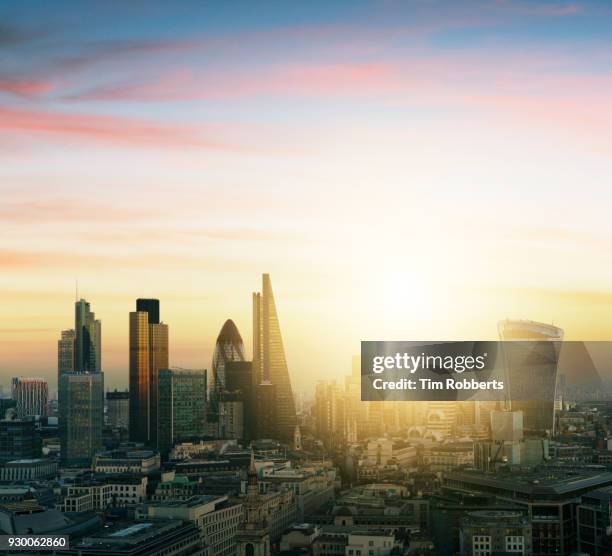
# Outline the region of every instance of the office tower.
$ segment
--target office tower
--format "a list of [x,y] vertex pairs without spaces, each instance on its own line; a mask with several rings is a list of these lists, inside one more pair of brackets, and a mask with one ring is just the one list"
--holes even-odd
[[0,459],[7,461],[40,458],[42,446],[40,434],[36,427],[36,424],[33,418],[18,419],[14,410],[8,410],[7,415],[3,415],[0,421]]
[[220,392],[219,403],[219,416],[218,437],[225,439],[243,439],[245,435],[244,430],[245,419],[244,418],[244,405],[241,393],[224,390]]
[[[227,423],[222,423],[222,416],[232,415],[234,409],[221,406],[221,398],[226,389],[226,368],[229,362],[244,361],[244,347],[242,338],[236,326],[232,320],[228,319],[224,324],[217,338],[212,363],[212,370],[208,387],[208,396],[207,419],[210,435],[225,438],[224,434],[227,429]],[[223,396],[228,403],[233,396]]]
[[104,381],[102,372],[89,373],[73,372],[60,375],[59,423],[60,451],[61,465],[73,467],[89,466],[95,453],[102,449],[102,437],[104,398]]
[[235,540],[237,548],[237,556],[268,556],[270,553],[270,539],[267,522],[267,516],[264,510],[264,506],[260,498],[257,474],[253,452],[247,476],[247,489],[246,498],[244,504],[244,521],[237,532]]
[[72,372],[75,370],[76,362],[76,333],[74,329],[64,330],[61,333],[61,337],[58,341],[58,376],[65,372]]
[[327,448],[332,448],[342,441],[344,417],[344,398],[341,390],[334,381],[329,382],[325,381],[320,381],[316,386],[313,412],[316,426],[317,438],[321,440]]
[[220,392],[226,389],[226,366],[228,362],[239,361],[244,361],[244,346],[242,338],[234,322],[229,318],[224,324],[217,338],[212,365],[212,374],[209,389],[211,393],[216,392]]
[[[238,438],[249,440],[254,439],[256,418],[255,405],[255,386],[252,368],[252,363],[249,361],[227,361],[225,369],[226,391],[232,393],[242,405],[243,423],[243,436]],[[222,407],[222,416],[229,413]],[[228,426],[221,418],[221,426]]]
[[262,293],[253,293],[253,371],[258,385],[267,380],[274,385],[276,390],[276,433],[272,436],[282,440],[292,441],[294,429],[297,422],[293,394],[280,329],[270,278],[268,274],[263,274]]
[[90,309],[90,305],[85,299],[81,299],[75,303],[75,365],[74,370],[80,372],[101,372],[101,321],[95,319],[95,315]]
[[160,324],[160,311],[159,300],[155,299],[140,298],[136,300],[136,308],[137,312],[146,312],[148,316],[149,323],[154,324]]
[[158,374],[158,416],[157,447],[165,457],[176,442],[204,436],[206,425],[206,404],[207,374],[205,370],[165,369],[159,369]]
[[256,405],[255,410],[257,415],[255,436],[259,439],[274,438],[278,432],[277,421],[277,390],[276,386],[268,381],[264,381],[256,386]]
[[19,418],[30,416],[39,416],[46,417],[48,414],[48,385],[46,380],[42,378],[32,378],[14,377],[12,380],[12,397],[16,404],[16,411]]
[[558,362],[563,336],[563,330],[555,326],[531,321],[507,320],[500,322],[498,326],[500,338],[503,342],[503,353],[507,384],[509,410],[523,412],[523,426],[526,434],[541,435],[552,434],[554,427],[554,405],[556,390]]
[[108,425],[114,428],[123,428],[128,429],[129,425],[129,391],[119,391],[115,390],[106,393],[107,417],[107,421]]
[[168,340],[168,326],[159,321],[159,301],[154,299],[137,299],[137,309],[147,309],[129,313],[130,374],[129,378],[130,400],[129,414],[130,422],[130,438],[134,441],[146,442],[154,447],[157,443],[158,418],[157,411],[158,404],[157,397],[157,380],[158,370],[169,366]]

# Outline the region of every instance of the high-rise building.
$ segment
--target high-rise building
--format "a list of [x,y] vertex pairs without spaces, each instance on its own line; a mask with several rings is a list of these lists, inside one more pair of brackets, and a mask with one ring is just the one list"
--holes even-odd
[[61,465],[74,467],[89,466],[95,453],[102,449],[102,431],[103,423],[104,391],[103,372],[90,373],[73,372],[60,375],[59,424],[60,448]]
[[90,305],[85,299],[81,299],[75,302],[75,363],[74,370],[80,372],[101,372],[101,321],[95,319],[95,315],[90,309]]
[[242,338],[234,322],[229,318],[224,324],[217,338],[215,349],[213,356],[211,380],[209,386],[210,395],[208,399],[213,399],[214,393],[218,393],[226,389],[226,367],[228,362],[241,361],[245,361],[244,352],[244,346]]
[[206,370],[164,369],[159,369],[157,387],[159,428],[156,434],[157,442],[157,447],[162,454],[166,455],[176,442],[204,436],[206,424],[206,400],[207,374]]
[[64,330],[61,333],[61,337],[58,341],[58,378],[62,373],[75,371],[76,363],[76,333],[74,329]]
[[137,312],[131,312],[129,321],[130,369],[129,383],[130,391],[130,438],[135,441],[144,442],[153,446],[157,445],[158,416],[157,411],[158,405],[157,390],[158,371],[169,367],[168,338],[168,325],[160,322],[159,301],[154,299],[137,299]]
[[138,298],[136,301],[136,308],[137,312],[146,312],[148,316],[149,323],[154,324],[160,324],[160,311],[159,300],[157,299]]
[[278,432],[277,421],[277,391],[276,386],[268,381],[264,381],[256,386],[256,398],[255,409],[257,417],[256,424],[255,437],[261,439],[274,438]]
[[244,346],[242,338],[236,326],[232,320],[228,319],[224,324],[217,338],[213,356],[212,367],[208,388],[207,424],[209,434],[221,438],[227,438],[228,430],[228,421],[238,416],[238,409],[241,414],[243,408],[238,408],[239,402],[234,394],[228,395],[228,387],[226,377],[226,369],[229,363],[244,361]]
[[129,426],[129,391],[119,391],[115,389],[106,393],[107,415],[107,421],[108,425],[114,428],[123,428],[127,429]]
[[12,397],[16,404],[16,411],[19,418],[31,416],[39,416],[46,417],[48,414],[48,385],[46,379],[40,378],[34,378],[14,377],[12,380]]
[[40,434],[36,428],[36,424],[33,418],[18,419],[14,410],[7,410],[8,415],[3,415],[0,420],[0,459],[7,461],[13,460],[34,459],[41,457],[41,439]]
[[[254,438],[256,417],[255,406],[255,386],[252,369],[252,362],[248,361],[227,361],[225,369],[226,391],[231,393],[238,402],[231,402],[240,404],[243,418],[242,431],[242,436],[233,438],[242,438],[246,440],[250,440]],[[222,401],[220,415],[226,415],[229,413],[223,405],[226,402]],[[222,431],[224,427],[229,428],[229,424],[225,423],[223,416],[220,421]]]
[[563,330],[555,326],[531,321],[515,320],[500,321],[498,328],[500,338],[503,342],[503,353],[507,387],[509,410],[523,412],[523,427],[526,434],[544,435],[551,434],[554,428],[554,406],[556,391],[558,362],[563,338]]
[[291,441],[297,421],[293,393],[283,345],[279,322],[269,274],[263,274],[262,293],[253,293],[253,370],[257,385],[269,380],[276,388],[276,429],[274,437],[283,440]]

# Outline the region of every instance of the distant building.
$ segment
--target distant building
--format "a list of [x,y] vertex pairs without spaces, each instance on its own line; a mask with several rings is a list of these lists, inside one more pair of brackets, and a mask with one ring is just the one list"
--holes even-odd
[[227,364],[234,361],[244,361],[244,344],[233,320],[229,319],[224,322],[215,345],[215,350],[212,363],[210,379],[208,387],[208,400],[216,410],[216,402],[223,391],[227,389],[226,370]]
[[16,404],[17,417],[21,418],[31,416],[37,416],[46,417],[48,414],[48,385],[46,379],[40,378],[34,378],[14,377],[12,380],[12,397]]
[[0,420],[5,418],[9,409],[14,409],[14,415],[16,415],[16,401],[11,398],[0,398]]
[[167,455],[176,442],[205,435],[206,417],[206,397],[207,375],[206,370],[160,369],[158,373],[158,390],[157,394],[158,406],[158,431],[156,435],[158,441],[157,446],[162,455]]
[[256,399],[255,403],[257,419],[255,424],[256,428],[255,436],[259,439],[274,438],[277,436],[277,389],[275,385],[268,381],[264,381],[256,386]]
[[159,369],[167,369],[169,365],[168,340],[168,325],[160,322],[159,301],[155,299],[138,299],[136,305],[137,310],[129,314],[129,348],[130,352],[129,375],[129,388],[130,396],[129,415],[130,423],[129,428],[131,441],[144,442],[152,446],[157,446],[158,416],[157,383]]
[[67,372],[74,372],[76,368],[76,333],[74,329],[62,330],[60,339],[58,341],[58,376]]
[[7,461],[40,458],[42,454],[42,447],[40,434],[33,419],[19,419],[13,414],[8,416],[9,418],[0,420],[0,459]]
[[93,456],[102,449],[102,437],[104,402],[104,380],[103,373],[80,373],[76,372],[61,374],[60,381],[59,418],[60,456],[62,466],[77,467],[87,467],[91,465]]
[[129,403],[130,397],[128,391],[119,391],[115,390],[106,393],[107,419],[108,425],[114,428],[123,428],[127,429],[129,426]]
[[[262,293],[253,293],[253,372],[255,376],[255,383],[259,385],[268,380],[276,389],[276,408],[275,433],[272,438],[291,442],[293,438],[294,428],[297,422],[294,397],[282,339],[278,317],[269,274],[262,274]],[[256,421],[260,421],[259,414]]]
[[152,474],[159,470],[160,466],[160,455],[155,451],[136,448],[121,448],[97,453],[94,458],[93,463],[93,469],[95,472],[108,473],[132,473],[146,475]]
[[103,510],[112,507],[120,507],[140,504],[146,500],[148,477],[131,474],[91,474],[79,478],[72,484],[67,487],[67,492],[60,507],[65,512],[72,512],[76,513]]
[[102,368],[101,361],[101,321],[96,319],[94,314],[90,309],[90,305],[85,299],[81,299],[75,302],[75,361],[74,370],[81,372],[100,373]]
[[37,481],[40,480],[52,479],[57,475],[58,467],[57,461],[49,459],[37,458],[33,459],[21,459],[0,463],[0,481],[5,482]]
[[510,407],[511,411],[523,411],[523,427],[526,433],[540,435],[552,435],[554,428],[554,408],[556,392],[558,364],[563,336],[563,330],[555,326],[531,321],[504,320],[498,324],[499,337],[503,342],[503,353]]

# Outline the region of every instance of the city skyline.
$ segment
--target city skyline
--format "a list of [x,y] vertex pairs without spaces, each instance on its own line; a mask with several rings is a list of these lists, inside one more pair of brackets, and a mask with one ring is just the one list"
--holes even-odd
[[284,340],[296,388],[311,388],[318,375],[341,378],[362,339],[493,339],[499,318],[527,318],[563,326],[568,340],[608,340],[612,334],[612,267],[607,262],[612,236],[607,226],[612,145],[610,133],[609,2],[472,1],[466,2],[346,3],[251,7],[187,2],[180,7],[154,2],[145,19],[136,4],[113,9],[94,2],[77,11],[64,1],[32,11],[17,2],[2,2],[0,41],[7,55],[0,63],[0,230],[0,305],[4,308],[0,339],[0,374],[5,382],[16,373],[54,378],[57,333],[72,326],[65,308],[72,300],[74,279],[104,322],[104,369],[109,387],[120,387],[128,365],[126,307],[137,297],[158,297],[172,326],[171,349],[179,366],[209,369],[219,324],[231,317],[246,338],[252,332],[248,297],[261,271],[273,273],[283,316]]

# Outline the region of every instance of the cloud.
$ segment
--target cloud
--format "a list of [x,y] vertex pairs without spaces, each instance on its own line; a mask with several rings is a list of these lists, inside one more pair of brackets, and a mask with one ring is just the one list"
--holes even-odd
[[51,81],[43,80],[32,80],[0,78],[0,93],[8,93],[14,95],[27,97],[47,93],[53,89],[53,85]]
[[127,145],[143,147],[187,147],[220,150],[243,150],[240,146],[223,143],[208,136],[216,133],[194,125],[169,124],[118,116],[35,110],[22,110],[5,107],[0,107],[0,132],[18,132],[28,135],[50,134],[118,145]]

